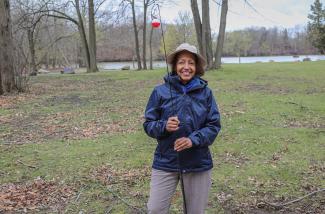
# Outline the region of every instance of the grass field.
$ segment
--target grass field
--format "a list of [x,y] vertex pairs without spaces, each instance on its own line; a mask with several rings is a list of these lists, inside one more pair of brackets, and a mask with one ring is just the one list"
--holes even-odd
[[[151,163],[156,141],[146,136],[142,128],[144,107],[154,86],[161,83],[166,70],[161,69],[152,71],[115,71],[90,74],[83,73],[72,75],[48,74],[30,78],[30,93],[0,97],[0,212],[71,213],[138,213],[144,210],[148,197]],[[284,63],[264,63],[233,65],[228,63],[221,70],[209,72],[204,76],[217,99],[222,117],[222,130],[211,148],[214,161],[212,189],[210,195],[207,213],[321,213],[325,208],[325,196],[324,191],[287,206],[280,210],[275,210],[266,203],[283,203],[325,188],[325,60],[316,62]],[[178,189],[171,208],[172,213],[180,213],[182,206],[181,194]]]

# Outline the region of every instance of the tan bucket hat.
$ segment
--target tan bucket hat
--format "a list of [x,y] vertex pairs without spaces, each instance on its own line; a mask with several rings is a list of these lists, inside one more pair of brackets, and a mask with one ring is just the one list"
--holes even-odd
[[177,54],[183,51],[187,51],[193,54],[197,57],[197,73],[203,75],[204,73],[205,68],[207,64],[207,63],[204,57],[198,53],[198,51],[196,47],[187,43],[183,43],[179,45],[174,52],[170,53],[167,57],[167,63],[173,66],[175,62]]

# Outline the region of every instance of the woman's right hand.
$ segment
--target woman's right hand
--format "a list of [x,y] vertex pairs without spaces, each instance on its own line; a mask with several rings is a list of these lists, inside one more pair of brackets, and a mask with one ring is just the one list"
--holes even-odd
[[169,132],[173,132],[178,130],[179,129],[179,125],[180,121],[179,121],[177,116],[173,116],[175,117],[169,117],[166,125],[166,130]]

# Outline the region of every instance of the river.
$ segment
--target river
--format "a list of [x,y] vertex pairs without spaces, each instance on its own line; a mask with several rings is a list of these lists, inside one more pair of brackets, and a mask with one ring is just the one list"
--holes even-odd
[[[267,62],[272,62],[270,61],[279,62],[288,62],[301,61],[305,58],[310,58],[312,62],[313,61],[321,60],[325,60],[325,55],[300,55],[295,57],[291,56],[270,56],[248,57],[240,57],[240,63],[246,63]],[[135,62],[130,61],[127,61],[123,62],[104,62],[98,63],[98,67],[101,69],[106,70],[115,70],[120,69],[124,66],[130,66],[130,69],[136,69],[137,67],[137,63]],[[222,63],[239,63],[239,58],[237,57],[222,57]],[[155,68],[159,68],[166,67],[165,61],[154,61],[153,63],[153,67]],[[148,68],[149,66],[149,61],[147,64]]]

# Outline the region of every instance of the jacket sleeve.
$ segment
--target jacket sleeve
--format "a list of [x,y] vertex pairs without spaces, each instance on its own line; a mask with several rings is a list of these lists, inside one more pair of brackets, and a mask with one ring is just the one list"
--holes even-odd
[[145,121],[143,124],[144,129],[148,136],[152,137],[157,139],[163,137],[168,134],[166,127],[167,121],[165,120],[161,120],[160,97],[159,99],[159,97],[156,89],[155,88],[149,99],[145,112]]
[[204,127],[191,133],[188,137],[192,140],[193,147],[202,147],[211,145],[213,143],[219,132],[221,130],[220,115],[217,104],[214,98],[211,90],[209,90],[208,103],[208,109],[207,107],[208,112],[206,120],[205,125]]

